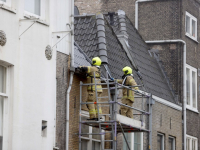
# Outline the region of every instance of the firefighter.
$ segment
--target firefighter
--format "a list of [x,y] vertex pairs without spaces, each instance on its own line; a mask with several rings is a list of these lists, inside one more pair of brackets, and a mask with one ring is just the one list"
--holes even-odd
[[[94,57],[92,60],[92,66],[82,67],[78,67],[80,68],[82,72],[87,73],[87,83],[95,83],[94,76],[94,72],[95,74],[96,83],[101,83],[100,77],[101,77],[100,71],[101,59],[98,57]],[[87,104],[87,108],[89,109],[90,119],[87,120],[98,120],[98,115],[97,104]],[[95,85],[89,85],[87,88],[88,93],[87,94],[87,102],[96,102],[96,98]],[[100,85],[96,85],[97,93],[97,97],[102,97],[101,96],[103,91],[102,90],[102,86]],[[99,114],[102,114],[102,110],[101,109],[100,104],[98,104],[99,108]],[[98,98],[98,102],[102,101],[100,99],[100,98]]]
[[[129,67],[127,66],[122,69],[124,73],[124,76],[123,74],[122,79],[117,80],[118,82],[119,83],[126,86],[137,86],[137,83],[136,83],[132,74],[132,69]],[[123,88],[123,92],[122,103],[124,104],[132,107],[132,106],[134,102],[134,91],[130,90],[126,88]],[[121,115],[129,117],[129,118],[133,118],[133,109],[123,106],[120,107]],[[138,87],[132,87],[132,89],[139,90]]]

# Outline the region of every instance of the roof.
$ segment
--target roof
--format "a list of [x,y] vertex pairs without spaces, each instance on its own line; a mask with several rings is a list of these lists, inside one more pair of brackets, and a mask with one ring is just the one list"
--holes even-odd
[[74,46],[74,65],[75,67],[82,66],[90,66],[90,63],[85,56],[83,51],[79,48],[76,46]]
[[[160,69],[158,64],[154,57],[151,57],[148,51],[149,48],[129,19],[126,16],[126,24],[127,32],[129,36],[128,38],[129,48],[130,52],[133,57],[134,61],[139,69],[143,77],[143,81],[144,85],[146,91],[151,93],[154,95],[174,103],[176,103],[173,97],[166,81],[163,74]],[[105,29],[105,34],[107,50],[108,60],[108,66],[111,71],[113,78],[119,78],[123,75],[122,68],[126,66],[130,66],[130,67],[134,68],[131,63],[123,47],[117,37],[117,35],[119,32],[119,21],[118,15],[114,15],[114,24],[112,27],[109,23],[110,20],[108,15],[104,15]],[[97,33],[96,20],[95,16],[83,16],[79,17],[75,17],[75,40],[79,45],[87,56],[91,59],[95,56],[98,56],[98,40]],[[135,79],[138,84],[141,84],[141,82],[137,76],[135,71],[134,73]]]

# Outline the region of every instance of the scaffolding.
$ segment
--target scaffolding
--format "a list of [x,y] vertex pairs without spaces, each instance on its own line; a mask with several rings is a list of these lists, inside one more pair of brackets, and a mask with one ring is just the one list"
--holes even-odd
[[[85,135],[100,135],[101,139],[101,150],[117,150],[117,135],[118,133],[122,133],[126,143],[129,150],[131,150],[127,140],[124,133],[129,132],[147,132],[149,136],[149,142],[148,149],[151,150],[152,148],[152,106],[154,103],[153,99],[151,94],[144,91],[138,91],[133,89],[133,87],[142,87],[141,85],[135,86],[127,86],[120,84],[116,81],[112,81],[108,78],[108,74],[106,74],[107,78],[102,78],[102,82],[97,84],[96,80],[95,75],[94,73],[94,79],[95,83],[88,84],[84,84],[81,80],[80,83],[80,108],[79,113],[80,111],[79,120],[79,150],[82,150],[81,145],[82,147],[82,136]],[[127,123],[121,122],[119,120],[120,115],[119,115],[117,110],[117,106],[123,106],[128,107],[140,113],[133,113],[134,116],[140,116],[140,120],[141,126],[144,126],[144,116],[147,116],[148,128],[146,128],[138,126],[131,125]],[[134,97],[135,99],[139,98],[143,100],[141,102],[142,108],[142,109],[131,107],[122,103],[117,101],[122,98],[118,96],[118,90],[125,88],[131,90],[135,92],[135,96]],[[82,113],[81,115],[82,106],[86,104],[93,104],[97,105],[98,116],[98,120],[82,120]],[[84,102],[82,101],[82,97],[83,95],[82,90],[84,86],[93,86],[91,85],[95,85],[96,98],[96,102]],[[98,128],[99,132],[100,133],[82,133],[82,125],[86,125]],[[108,95],[107,96],[97,97],[97,89],[98,91],[97,85],[102,85],[102,89],[107,91]],[[107,114],[100,114],[99,111],[99,104],[103,105],[100,107],[109,107],[109,113]],[[104,149],[104,143],[106,142],[110,142],[111,144],[111,149]],[[111,139],[104,139],[101,137],[107,133],[111,133]],[[101,117],[104,116],[109,116],[109,120],[102,120]],[[106,99],[108,100],[101,101],[100,103],[99,99]],[[147,110],[145,110],[145,108],[144,104],[148,104],[146,106]],[[128,118],[126,119],[130,119],[132,118]]]

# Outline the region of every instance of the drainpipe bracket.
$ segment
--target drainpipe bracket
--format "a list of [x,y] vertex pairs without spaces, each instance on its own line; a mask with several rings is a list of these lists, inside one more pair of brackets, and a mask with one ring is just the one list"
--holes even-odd
[[150,101],[147,101],[147,105],[148,104],[154,105],[155,104],[155,100],[151,98]]
[[75,67],[70,67],[70,72],[75,72]]

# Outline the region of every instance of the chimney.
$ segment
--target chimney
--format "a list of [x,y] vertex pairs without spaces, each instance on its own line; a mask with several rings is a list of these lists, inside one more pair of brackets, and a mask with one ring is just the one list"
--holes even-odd
[[119,25],[119,29],[120,33],[117,35],[120,41],[121,38],[126,40],[127,41],[128,40],[128,36],[126,26],[126,19],[125,12],[122,10],[118,10]]
[[106,43],[105,34],[105,27],[104,18],[103,14],[99,13],[101,14],[97,14],[96,17],[97,30],[98,44],[99,55],[102,62],[102,64],[108,64],[107,53]]

